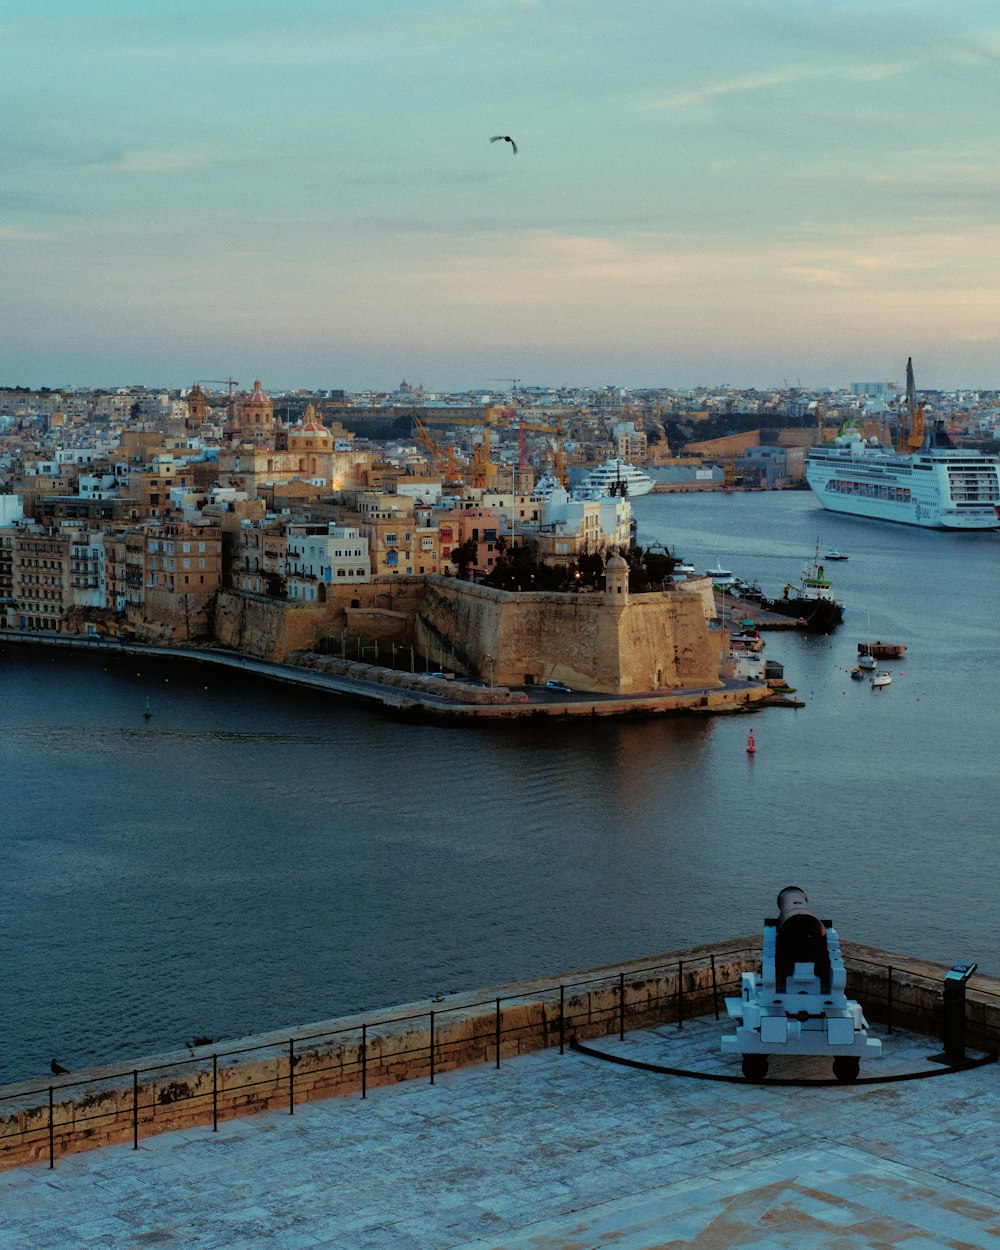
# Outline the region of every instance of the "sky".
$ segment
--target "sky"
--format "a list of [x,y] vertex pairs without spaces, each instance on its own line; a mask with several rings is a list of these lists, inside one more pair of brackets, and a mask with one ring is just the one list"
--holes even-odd
[[[1000,9],[995,0],[206,0],[3,0],[0,24],[0,386],[184,386],[205,379],[263,380],[265,388],[392,389],[403,379],[439,392],[501,385],[504,378],[540,386],[841,386],[853,381],[902,380],[911,355],[920,387],[1000,387]],[[490,136],[512,135],[519,152]]]

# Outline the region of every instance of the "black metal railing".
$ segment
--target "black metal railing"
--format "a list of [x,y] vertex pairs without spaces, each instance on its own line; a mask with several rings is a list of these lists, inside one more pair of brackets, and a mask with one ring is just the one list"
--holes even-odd
[[[372,1070],[385,1062],[425,1071],[431,1083],[448,1067],[490,1061],[499,1069],[503,1054],[557,1046],[562,1055],[570,1039],[583,1031],[592,1036],[625,1035],[626,1030],[673,1022],[679,1030],[695,1016],[720,1015],[720,998],[739,990],[741,972],[760,969],[761,945],[752,943],[733,949],[551,984],[528,992],[433,1006],[404,1014],[383,1014],[359,1024],[242,1047],[226,1048],[146,1067],[105,1069],[101,1075],[18,1089],[16,1096],[0,1099],[0,1121],[7,1120],[8,1132],[0,1131],[0,1167],[5,1151],[41,1145],[38,1155],[54,1167],[59,1148],[71,1138],[95,1136],[103,1126],[123,1120],[122,1102],[131,1086],[130,1117],[133,1149],[138,1148],[141,1125],[155,1124],[158,1109],[167,1117],[179,1106],[204,1105],[204,1122],[217,1132],[222,1100],[239,1095],[248,1107],[258,1092],[266,1089],[269,1106],[276,1098],[294,1116],[300,1072],[314,1085],[326,1075],[367,1097]],[[891,1031],[899,1023],[929,1022],[928,1004],[934,1004],[942,979],[907,971],[904,977],[890,964],[850,957],[849,975],[865,983],[852,989],[868,1013]],[[1000,994],[973,988],[966,1006],[979,1045],[1000,1043]],[[449,1018],[470,1017],[473,1030],[449,1037]],[[72,1107],[70,1124],[60,1124],[59,1105]],[[923,1005],[916,1010],[911,999],[914,986],[922,994]],[[391,1043],[383,1055],[376,1052],[383,1041]],[[75,1096],[60,1104],[68,1090]]]
[[[598,1036],[646,1023],[675,1021],[681,1029],[685,1018],[713,1009],[718,1019],[719,995],[739,985],[739,972],[724,981],[719,969],[737,964],[740,972],[759,965],[759,947],[749,945],[734,950],[549,985],[529,992],[473,1001],[465,1000],[405,1014],[379,1014],[376,1021],[249,1046],[219,1049],[196,1056],[142,1067],[104,1070],[100,1076],[72,1079],[18,1089],[16,1097],[0,1098],[0,1119],[17,1126],[0,1135],[0,1164],[4,1151],[44,1143],[51,1168],[62,1144],[71,1137],[91,1137],[122,1117],[122,1100],[131,1086],[130,1118],[133,1148],[137,1150],[141,1126],[184,1105],[188,1109],[201,1103],[214,1132],[218,1127],[221,1100],[238,1095],[250,1104],[256,1091],[266,1090],[272,1099],[282,1085],[290,1115],[295,1113],[297,1072],[305,1069],[312,1085],[328,1074],[355,1086],[366,1099],[373,1066],[373,1042],[391,1041],[385,1059],[393,1064],[423,1067],[432,1083],[458,1052],[480,1053],[499,1068],[503,1054],[557,1045],[563,1054],[570,1038],[582,1030]],[[471,1017],[474,1026],[455,1038],[448,1035],[449,1018]],[[60,1123],[59,1105],[72,1106],[70,1123]],[[709,983],[694,985],[700,973],[708,970]],[[628,991],[641,985],[641,999]],[[406,1045],[407,1026],[415,1040]]]

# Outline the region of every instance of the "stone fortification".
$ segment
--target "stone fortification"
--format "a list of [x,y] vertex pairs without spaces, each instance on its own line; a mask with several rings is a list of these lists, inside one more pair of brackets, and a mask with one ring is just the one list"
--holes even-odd
[[490,676],[497,685],[541,684],[556,677],[575,689],[612,694],[633,694],[720,686],[718,648],[710,638],[700,595],[679,591],[613,598],[608,594],[508,593],[437,575],[405,579],[377,578],[370,584],[330,588],[326,603],[302,605],[234,591],[219,592],[214,629],[219,643],[261,658],[281,662],[293,652],[313,649],[344,650],[358,641],[415,648],[418,653],[457,673]]

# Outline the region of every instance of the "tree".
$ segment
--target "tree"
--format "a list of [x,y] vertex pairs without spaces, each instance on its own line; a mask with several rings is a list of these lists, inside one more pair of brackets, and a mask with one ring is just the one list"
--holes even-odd
[[596,590],[602,589],[605,570],[604,558],[601,553],[582,553],[578,558],[576,566],[577,579],[579,586],[588,586]]
[[470,538],[453,548],[449,558],[450,562],[456,566],[457,576],[461,579],[467,579],[469,568],[477,563],[478,555],[478,543]]

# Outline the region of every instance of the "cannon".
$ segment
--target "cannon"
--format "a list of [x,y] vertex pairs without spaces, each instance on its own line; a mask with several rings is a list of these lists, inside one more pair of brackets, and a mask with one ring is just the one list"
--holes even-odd
[[760,982],[753,972],[742,974],[740,998],[726,998],[727,1015],[737,1022],[736,1032],[722,1037],[722,1054],[742,1054],[742,1071],[748,1081],[764,1080],[770,1055],[831,1055],[835,1079],[843,1083],[858,1079],[861,1058],[881,1058],[881,1041],[868,1036],[868,1026],[859,1003],[846,997],[846,973],[836,931],[810,908],[807,894],[798,886],[787,886],[777,896],[778,917],[764,921],[762,967]]

